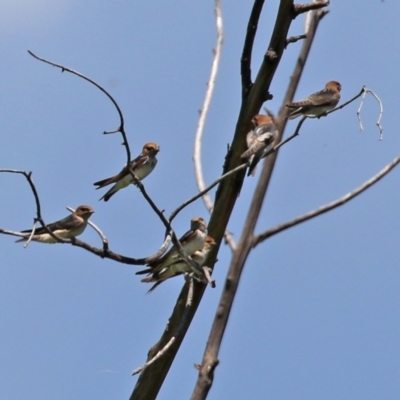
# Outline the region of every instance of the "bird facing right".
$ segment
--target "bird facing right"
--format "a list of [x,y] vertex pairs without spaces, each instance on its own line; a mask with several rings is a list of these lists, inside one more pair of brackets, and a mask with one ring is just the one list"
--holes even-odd
[[[56,235],[62,238],[67,239],[74,238],[82,234],[86,227],[90,217],[94,212],[93,207],[86,205],[80,205],[73,213],[58,221],[46,225],[47,228]],[[48,233],[44,227],[37,227],[31,240],[39,242],[52,244],[57,243],[57,240]],[[22,242],[28,240],[32,231],[32,229],[20,231],[27,235],[16,242]]]
[[95,186],[99,186],[96,189],[102,188],[110,184],[114,183],[113,187],[99,200],[108,201],[115,193],[129,185],[134,183],[133,177],[128,170],[132,170],[140,181],[149,175],[153,170],[157,164],[157,160],[156,156],[160,149],[159,145],[155,143],[146,143],[143,147],[141,154],[129,163],[129,169],[125,165],[123,168],[118,174],[112,177],[104,179],[94,183]]
[[289,119],[294,119],[301,115],[308,116],[321,116],[330,110],[334,109],[338,103],[340,99],[341,84],[336,81],[330,81],[326,84],[324,89],[318,92],[312,94],[305,99],[300,101],[285,105],[289,108],[293,109],[288,116]]

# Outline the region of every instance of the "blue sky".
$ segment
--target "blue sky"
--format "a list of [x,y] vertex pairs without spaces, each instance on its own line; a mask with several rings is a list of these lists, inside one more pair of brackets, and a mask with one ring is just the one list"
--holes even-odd
[[[96,211],[92,219],[106,234],[113,250],[136,258],[152,254],[163,240],[163,226],[134,186],[118,193],[107,203],[97,201],[105,192],[94,190],[93,182],[118,172],[126,160],[119,135],[102,136],[102,132],[118,127],[118,114],[105,96],[85,81],[32,59],[26,50],[85,73],[109,90],[122,108],[133,155],[137,155],[145,142],[154,141],[161,145],[158,168],[144,181],[147,191],[167,214],[196,192],[192,160],[193,138],[207,82],[215,39],[213,2],[159,1],[155,3],[116,0],[111,2],[64,0],[3,0],[0,5],[0,67],[2,138],[0,167],[30,170],[39,191],[45,220],[50,222],[67,215],[66,206],[92,205]],[[257,248],[248,259],[220,353],[220,361],[208,399],[278,399],[399,398],[400,301],[399,190],[400,169],[395,171],[349,204],[274,237]],[[137,379],[129,373],[145,361],[147,351],[160,337],[184,281],[179,278],[169,281],[147,296],[148,287],[134,275],[138,268],[115,263],[66,245],[44,245],[33,243],[26,249],[6,235],[0,238],[0,330],[0,399],[127,399]],[[332,1],[330,12],[321,24],[296,96],[296,100],[322,88],[329,79],[342,83],[342,99],[349,99],[365,85],[380,95],[384,105],[384,140],[380,142],[376,121],[379,109],[373,98],[367,98],[363,111],[364,132],[360,132],[356,114],[358,102],[321,120],[305,121],[300,136],[282,148],[258,227],[258,232],[340,197],[371,177],[396,156],[400,148],[397,103],[400,34],[397,28],[400,4],[392,1],[357,1],[349,2]],[[240,57],[251,1],[223,2],[225,40],[217,84],[204,134],[203,153],[205,180],[210,183],[221,174],[227,144],[231,141],[240,105]],[[214,275],[218,287],[207,290],[197,314],[158,398],[163,399],[189,399],[198,373],[192,366],[201,360],[230,259],[230,250],[222,247]],[[23,177],[0,174],[0,227],[17,230],[31,227],[36,205]],[[290,44],[270,89],[275,98],[266,105],[277,112],[301,45]],[[254,49],[252,69],[255,76],[269,41],[277,8],[277,1],[265,4]],[[238,239],[257,178],[247,178],[228,228]],[[187,230],[192,216],[209,216],[199,200],[181,213],[173,225],[179,235]],[[97,235],[88,228],[80,238],[100,247]],[[291,35],[302,34],[304,18],[300,16],[291,27]],[[290,122],[286,135],[296,127]]]

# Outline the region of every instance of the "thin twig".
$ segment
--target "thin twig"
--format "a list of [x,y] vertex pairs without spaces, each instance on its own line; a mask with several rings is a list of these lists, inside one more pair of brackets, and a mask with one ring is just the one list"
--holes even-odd
[[104,88],[94,81],[77,71],[71,69],[64,66],[47,60],[39,57],[29,50],[28,51],[29,54],[38,60],[56,67],[61,69],[62,72],[66,71],[78,76],[89,82],[95,86],[105,94],[111,101],[115,107],[118,113],[120,120],[120,124],[119,128],[113,131],[105,131],[104,134],[107,134],[120,132],[123,138],[123,144],[126,149],[127,157],[127,165],[129,165],[131,160],[131,154],[129,145],[125,131],[124,126],[124,120],[122,112],[116,101],[114,99]]
[[248,164],[249,163],[245,163],[240,165],[221,176],[211,184],[205,188],[200,192],[183,203],[171,213],[171,214],[169,218],[170,223],[177,215],[180,211],[193,202],[202,196],[209,191],[219,183],[226,178],[231,175],[237,172],[246,168],[247,168]]
[[26,242],[23,247],[26,248],[28,246],[32,239],[35,233],[36,229],[37,222],[34,222],[31,232],[27,241]]
[[176,340],[175,336],[172,336],[171,338],[165,346],[152,358],[144,364],[141,366],[133,370],[131,374],[133,376],[141,372],[156,361],[163,356]]
[[384,129],[380,123],[383,115],[383,106],[382,102],[378,96],[371,90],[364,87],[364,91],[360,105],[357,111],[357,116],[359,121],[360,129],[362,132],[364,130],[360,114],[361,114],[361,110],[363,106],[365,97],[367,93],[371,94],[377,101],[379,105],[380,109],[380,112],[376,124],[378,127],[380,133],[379,140],[383,140],[383,131]]
[[[193,261],[188,256],[184,250],[173,229],[170,222],[166,219],[163,213],[156,205],[149,195],[148,195],[142,182],[138,178],[134,172],[129,168],[130,173],[136,186],[138,187],[142,194],[153,210],[158,216],[164,225],[166,229],[166,236],[170,235],[173,243],[175,246],[179,254],[188,265],[194,266]],[[160,249],[157,253],[158,253],[162,250]]]
[[344,196],[332,202],[320,207],[290,221],[280,224],[253,237],[253,248],[268,238],[274,235],[317,216],[327,212],[346,203],[356,197],[363,192],[376,183],[386,175],[400,163],[400,154],[390,163],[375,175],[358,187]]
[[206,266],[202,266],[202,269],[205,277],[209,285],[213,288],[215,288],[216,287],[215,280],[213,280],[211,279],[210,270],[211,270],[210,268]]
[[[157,354],[144,364],[132,371],[132,376],[137,374],[141,372],[150,365],[160,358],[166,353],[176,340],[176,336],[178,336],[183,325],[181,323],[177,329],[177,330],[167,343],[161,350],[157,352]],[[193,297],[193,278],[190,278],[189,286],[185,308],[185,312],[191,306]],[[186,315],[183,315],[183,321]]]
[[[70,239],[65,239],[60,237],[50,230],[46,225],[41,215],[41,209],[40,200],[34,183],[31,177],[32,172],[28,172],[20,170],[4,169],[0,169],[0,172],[20,174],[24,176],[27,180],[30,186],[32,192],[34,196],[36,205],[36,218],[34,218],[34,223],[39,222],[46,232],[57,241],[63,243],[71,243]],[[28,238],[28,235],[23,236]]]
[[286,39],[286,48],[288,44],[293,43],[294,43],[300,40],[308,38],[306,34],[301,34],[303,35],[293,36],[292,36]]
[[13,236],[24,238],[28,237],[27,236],[26,234],[16,231],[7,230],[7,229],[0,228],[0,233],[3,234]]

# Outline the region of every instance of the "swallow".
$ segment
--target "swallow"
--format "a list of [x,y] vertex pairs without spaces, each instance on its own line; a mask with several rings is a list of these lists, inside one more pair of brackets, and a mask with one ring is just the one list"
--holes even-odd
[[324,89],[311,95],[306,99],[286,105],[289,108],[293,109],[288,116],[289,119],[294,119],[301,115],[310,116],[321,116],[330,110],[334,109],[338,103],[340,99],[341,84],[336,81],[331,81],[326,84]]
[[211,249],[216,243],[212,237],[207,236],[202,249],[195,251],[190,257],[196,264],[196,266],[188,265],[186,261],[179,256],[176,261],[167,267],[161,268],[150,268],[145,271],[152,276],[148,276],[140,281],[146,283],[155,282],[153,286],[149,289],[148,293],[154,290],[161,283],[170,278],[183,274],[187,274],[197,280],[207,284],[208,282],[201,267],[203,266],[208,255]]
[[[86,227],[90,217],[94,212],[93,207],[86,205],[80,205],[73,213],[62,219],[53,223],[46,225],[47,228],[56,235],[65,239],[74,238],[82,234]],[[44,227],[37,227],[31,240],[40,242],[53,244],[58,241],[50,235],[45,229]],[[15,242],[27,241],[33,229],[31,229],[20,231],[27,236]]]
[[[191,229],[183,235],[179,240],[186,255],[191,256],[197,251],[203,248],[207,235],[206,221],[200,217],[196,217],[191,220]],[[174,245],[163,257],[153,262],[148,264],[149,268],[135,273],[138,275],[149,273],[155,271],[161,271],[177,261],[181,258],[177,249]]]
[[134,184],[134,181],[128,169],[132,170],[136,175],[139,180],[142,180],[152,172],[156,165],[158,160],[157,160],[156,156],[160,149],[159,145],[155,143],[146,143],[143,147],[142,151],[139,156],[129,163],[129,169],[126,165],[118,174],[112,177],[95,182],[94,185],[99,189],[111,184],[114,183],[114,186],[99,200],[103,200],[106,202],[118,191],[126,187],[130,184]]
[[273,143],[277,140],[279,133],[271,117],[266,115],[257,115],[252,119],[253,129],[247,133],[246,139],[248,148],[240,157],[249,159],[250,165],[249,170],[247,175],[254,175],[256,171],[256,167],[258,163],[267,153],[271,148]]

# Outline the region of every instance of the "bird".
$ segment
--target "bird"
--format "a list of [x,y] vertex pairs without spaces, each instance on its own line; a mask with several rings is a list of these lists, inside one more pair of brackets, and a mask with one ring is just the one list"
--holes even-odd
[[[197,251],[203,248],[207,235],[206,221],[200,217],[196,217],[191,220],[191,225],[190,230],[183,235],[179,240],[186,255],[191,256]],[[174,263],[180,259],[180,256],[178,250],[174,244],[164,256],[148,264],[148,269],[136,272],[137,275],[143,274],[147,274],[153,271],[160,271]]]
[[151,275],[143,279],[140,281],[146,283],[155,282],[153,286],[149,289],[148,293],[154,290],[161,283],[170,278],[183,274],[187,274],[199,282],[208,283],[208,282],[201,267],[203,266],[208,255],[211,249],[216,243],[212,237],[207,236],[202,249],[196,251],[189,257],[197,264],[194,266],[188,264],[182,257],[178,257],[176,261],[167,267],[161,269],[157,268],[148,268],[147,273]]
[[250,165],[249,170],[247,175],[254,175],[256,171],[256,167],[258,163],[266,154],[271,148],[273,143],[278,139],[279,132],[272,119],[270,116],[258,114],[252,118],[253,129],[248,132],[246,138],[248,149],[240,157],[249,159]]
[[[73,213],[58,221],[46,225],[47,228],[56,235],[62,238],[67,239],[74,238],[83,233],[88,223],[89,218],[94,212],[93,207],[86,205],[80,205]],[[44,227],[36,228],[31,240],[34,241],[53,244],[58,241],[46,231]],[[20,231],[27,236],[15,242],[22,242],[28,240],[32,231],[32,229]]]
[[320,117],[328,111],[336,107],[340,99],[340,92],[342,87],[340,83],[336,81],[330,81],[326,84],[324,89],[311,95],[306,99],[286,105],[289,108],[293,109],[288,116],[289,119],[294,119],[301,115],[308,116],[315,116]]
[[112,177],[104,179],[94,183],[95,186],[99,186],[96,189],[102,188],[113,183],[115,185],[99,200],[103,200],[106,202],[117,192],[135,181],[129,171],[132,170],[140,181],[149,175],[155,167],[158,161],[156,157],[157,154],[160,150],[160,145],[151,142],[144,145],[142,151],[129,165],[129,169],[126,166],[116,175]]

